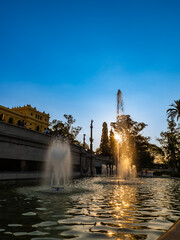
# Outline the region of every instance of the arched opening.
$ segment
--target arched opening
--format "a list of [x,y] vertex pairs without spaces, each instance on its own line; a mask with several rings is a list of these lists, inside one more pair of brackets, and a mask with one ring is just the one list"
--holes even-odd
[[22,124],[21,120],[18,120],[17,124],[18,126],[22,126]]
[[39,126],[37,126],[36,129],[36,131],[39,131]]
[[0,121],[3,121],[4,119],[4,114],[0,114]]
[[13,118],[11,116],[8,121],[8,123],[13,124]]

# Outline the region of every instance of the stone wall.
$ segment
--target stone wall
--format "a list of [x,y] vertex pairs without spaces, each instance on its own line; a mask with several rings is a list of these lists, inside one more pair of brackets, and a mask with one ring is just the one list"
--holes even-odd
[[[38,132],[27,129],[23,127],[17,126],[2,122],[0,122],[0,179],[29,178],[34,178],[41,177],[41,172],[43,168],[43,164],[46,156],[48,146],[52,140],[52,136],[43,134]],[[104,164],[110,164],[109,158],[105,157],[100,157],[95,155],[91,151],[87,151],[82,147],[74,145],[71,145],[71,149],[73,166],[73,176],[89,176],[96,175],[98,169],[99,173],[103,163]]]

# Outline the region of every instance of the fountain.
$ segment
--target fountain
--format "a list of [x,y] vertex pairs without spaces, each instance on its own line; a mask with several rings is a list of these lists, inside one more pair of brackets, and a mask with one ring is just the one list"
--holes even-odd
[[58,190],[62,184],[64,185],[67,181],[67,180],[71,178],[72,167],[71,160],[71,153],[69,144],[65,142],[63,142],[57,139],[54,139],[48,148],[47,155],[45,162],[45,166],[44,177],[46,184],[49,180],[50,178],[50,183],[52,188],[54,188]]
[[[115,137],[117,141],[117,176],[121,178],[122,179],[129,179],[136,178],[137,174],[136,167],[137,166],[133,165],[133,160],[135,156],[135,146],[131,142],[127,136],[126,134],[118,133],[120,134],[116,134]],[[117,137],[121,135],[121,139],[120,137]]]
[[[137,175],[136,167],[133,163],[133,159],[135,158],[135,145],[132,135],[131,137],[131,132],[132,130],[128,120],[130,120],[129,115],[124,115],[124,107],[122,93],[119,89],[117,95],[117,118],[116,122],[112,123],[111,124],[115,131],[115,138],[117,142],[117,157],[116,155],[117,161],[117,176],[121,178],[122,179],[128,179],[135,178]],[[120,109],[122,113],[121,115],[120,113]]]

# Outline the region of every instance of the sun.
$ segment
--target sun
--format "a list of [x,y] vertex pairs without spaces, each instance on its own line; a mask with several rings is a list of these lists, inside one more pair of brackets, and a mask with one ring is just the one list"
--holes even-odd
[[123,141],[122,140],[121,136],[119,134],[115,133],[115,139],[119,142]]

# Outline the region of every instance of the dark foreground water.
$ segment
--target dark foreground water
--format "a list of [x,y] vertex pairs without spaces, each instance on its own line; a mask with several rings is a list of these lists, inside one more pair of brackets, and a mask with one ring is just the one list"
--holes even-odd
[[180,181],[175,179],[139,179],[136,181],[119,181],[113,178],[95,178],[91,179],[85,179],[75,180],[64,189],[58,192],[47,188],[42,188],[35,181],[0,182],[0,240],[23,239],[30,240],[80,239],[110,239],[127,240],[144,239],[155,240],[173,224],[180,216]]

